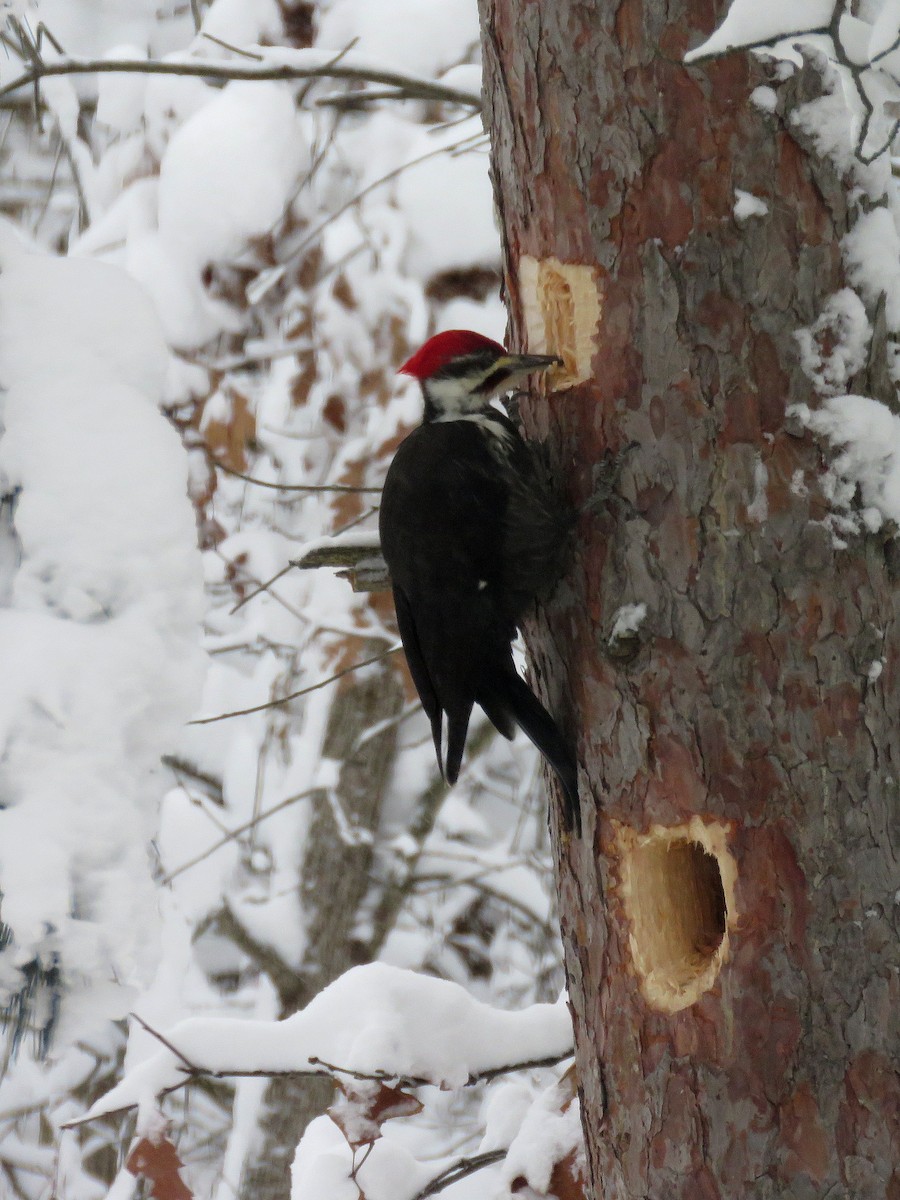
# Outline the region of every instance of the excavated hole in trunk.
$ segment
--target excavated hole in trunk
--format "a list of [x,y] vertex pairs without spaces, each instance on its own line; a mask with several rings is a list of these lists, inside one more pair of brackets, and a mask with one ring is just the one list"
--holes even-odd
[[602,308],[602,290],[597,268],[583,264],[563,263],[555,258],[539,260],[524,254],[519,261],[519,291],[527,334],[527,345],[530,353],[557,354],[564,360],[564,366],[541,373],[535,381],[537,391],[559,391],[573,387],[593,377],[593,359],[597,349],[598,331]]
[[631,927],[629,942],[635,969],[646,1001],[659,1010],[672,1013],[689,1006],[711,988],[728,953],[728,932],[734,921],[734,885],[737,871],[734,859],[727,848],[725,827],[694,818],[688,825],[673,827],[654,826],[645,836],[619,825],[617,832],[620,855],[620,892]]

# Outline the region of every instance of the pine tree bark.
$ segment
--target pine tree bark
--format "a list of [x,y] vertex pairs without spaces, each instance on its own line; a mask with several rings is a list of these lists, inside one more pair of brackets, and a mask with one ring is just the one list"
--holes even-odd
[[[827,297],[845,285],[839,243],[850,222],[844,182],[800,140],[782,114],[822,86],[808,66],[781,87],[774,114],[747,101],[766,69],[747,54],[685,69],[682,54],[709,33],[728,5],[690,0],[623,0],[622,4],[482,0],[485,91],[514,347],[563,352],[567,365],[557,384],[583,382],[522,403],[526,429],[546,444],[574,505],[590,501],[604,455],[633,443],[605,512],[582,511],[572,569],[529,630],[534,672],[547,702],[579,745],[584,840],[556,840],[561,906],[591,1183],[596,1200],[900,1199],[900,962],[898,952],[900,597],[885,539],[870,534],[839,549],[824,522],[823,447],[790,420],[789,405],[817,401],[799,366],[794,330],[813,322]],[[736,187],[764,200],[768,213],[739,224],[733,214]],[[884,386],[884,346],[876,341],[860,391]],[[638,631],[614,627],[624,604],[647,606]]]

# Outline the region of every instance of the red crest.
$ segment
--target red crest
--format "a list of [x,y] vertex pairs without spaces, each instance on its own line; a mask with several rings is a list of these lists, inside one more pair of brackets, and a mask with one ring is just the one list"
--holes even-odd
[[475,332],[463,330],[450,330],[433,336],[399,368],[398,373],[406,374],[421,380],[432,376],[446,364],[456,358],[481,353],[499,357],[507,353],[504,347],[496,342]]

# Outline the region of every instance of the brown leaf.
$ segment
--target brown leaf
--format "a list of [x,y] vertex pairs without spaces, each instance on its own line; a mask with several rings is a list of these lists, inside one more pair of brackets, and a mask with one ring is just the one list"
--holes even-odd
[[151,1186],[150,1194],[153,1200],[193,1200],[193,1194],[180,1177],[179,1171],[182,1163],[173,1144],[164,1136],[158,1143],[145,1138],[137,1143],[126,1160],[126,1167],[132,1175],[147,1179]]
[[224,420],[210,419],[204,427],[204,439],[207,447],[213,457],[233,470],[245,472],[247,468],[246,450],[255,444],[256,434],[255,418],[251,410],[248,398],[232,388],[228,396],[230,403],[230,415]]
[[422,1111],[423,1106],[419,1100],[399,1087],[391,1087],[381,1082],[339,1081],[337,1085],[338,1094],[327,1113],[341,1130],[350,1146],[355,1149],[381,1138],[381,1126],[384,1121],[398,1117],[414,1115]]
[[585,1182],[582,1172],[579,1150],[575,1148],[566,1157],[554,1164],[551,1174],[548,1194],[558,1200],[585,1200],[586,1193]]
[[577,1148],[570,1151],[565,1158],[556,1162],[552,1169],[547,1193],[538,1192],[531,1187],[524,1176],[517,1176],[510,1185],[510,1191],[515,1194],[524,1192],[533,1197],[544,1197],[556,1200],[585,1200],[586,1193],[585,1182],[582,1172],[579,1152]]

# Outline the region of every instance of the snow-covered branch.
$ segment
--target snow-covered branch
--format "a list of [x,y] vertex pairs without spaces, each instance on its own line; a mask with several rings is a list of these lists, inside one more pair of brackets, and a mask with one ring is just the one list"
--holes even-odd
[[571,1023],[566,1003],[536,1004],[517,1012],[501,1011],[474,999],[460,985],[377,962],[351,969],[315,997],[306,1008],[281,1022],[196,1018],[183,1021],[165,1035],[147,1029],[163,1048],[127,1072],[122,1081],[89,1109],[88,1120],[139,1107],[139,1127],[155,1110],[156,1100],[202,1074],[217,1078],[292,1075],[344,1076],[361,1081],[398,1081],[403,1085],[457,1088],[513,1071],[555,1065],[574,1050]]
[[[52,61],[36,56],[21,74],[0,88],[0,99],[26,88],[35,88],[42,80],[62,76],[113,74],[162,75],[192,77],[223,83],[233,81],[269,81],[292,82],[316,79],[335,79],[357,84],[380,84],[391,89],[389,93],[379,92],[378,98],[442,102],[480,110],[480,95],[433,81],[384,70],[372,65],[349,65],[345,62],[324,61],[321,51],[281,51],[282,58],[290,52],[289,61],[273,61],[264,55],[258,64],[250,65],[232,60],[189,58],[172,61],[109,58],[85,59],[68,56]],[[365,92],[355,98],[365,100]]]
[[[823,53],[842,71],[858,100],[854,154],[864,166],[890,151],[900,127],[895,110],[900,99],[900,19],[890,5],[866,19],[852,14],[847,0],[806,0],[787,9],[777,4],[761,4],[754,0],[735,0],[722,24],[704,43],[685,54],[685,62],[693,64],[739,50],[796,63],[804,50]],[[880,132],[873,138],[873,127],[877,125]]]

